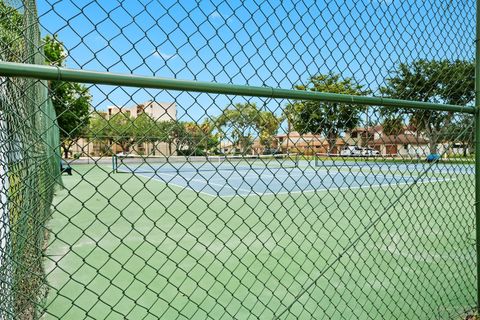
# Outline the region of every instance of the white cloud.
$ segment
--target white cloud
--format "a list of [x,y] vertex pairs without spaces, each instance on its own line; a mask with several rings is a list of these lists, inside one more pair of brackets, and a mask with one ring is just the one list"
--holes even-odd
[[211,13],[209,17],[213,19],[223,18],[221,14],[217,11],[215,11]]
[[176,57],[176,54],[170,54],[165,52],[159,51],[161,50],[157,50],[153,52],[153,55],[156,57],[160,57],[166,60],[172,59]]

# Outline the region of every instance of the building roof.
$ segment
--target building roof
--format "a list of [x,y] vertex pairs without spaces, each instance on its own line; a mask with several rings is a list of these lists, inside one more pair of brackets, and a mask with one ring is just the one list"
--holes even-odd
[[[284,140],[281,144],[283,148],[287,146],[287,141],[289,146],[292,147],[325,146],[329,145],[328,144],[328,140],[322,137],[312,138],[299,137],[295,137],[294,139],[290,138],[289,140]],[[336,145],[344,145],[346,141],[342,138],[337,138],[336,141]]]
[[428,140],[424,139],[424,138],[409,134],[400,134],[398,135],[394,135],[384,136],[378,139],[374,139],[374,145],[395,145],[402,144],[421,145],[425,145],[429,143]]
[[[290,139],[294,138],[298,138],[301,137],[306,139],[307,138],[314,138],[321,139],[321,135],[317,134],[308,133],[304,134],[300,134],[300,133],[296,131],[292,131],[289,135]],[[285,134],[278,134],[274,137],[279,138],[286,138],[288,134],[284,133]]]

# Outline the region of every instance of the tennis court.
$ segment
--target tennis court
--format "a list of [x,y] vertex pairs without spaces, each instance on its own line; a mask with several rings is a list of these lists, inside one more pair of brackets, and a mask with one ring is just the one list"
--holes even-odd
[[389,0],[180,1],[176,0],[83,1],[67,0],[0,0],[0,320],[90,319],[229,319],[321,320],[425,319],[478,320],[480,313],[480,23],[480,0],[407,1]]
[[[54,214],[49,224],[52,234],[46,269],[51,286],[47,303],[49,318],[162,318],[229,318],[246,319],[253,315],[259,318],[273,318],[294,302],[294,306],[285,319],[321,317],[369,319],[386,316],[410,318],[440,318],[461,312],[469,302],[474,285],[464,273],[474,271],[474,230],[466,213],[472,200],[461,197],[471,187],[471,175],[431,175],[422,178],[421,184],[413,185],[414,176],[405,172],[392,175],[351,169],[350,173],[334,168],[316,169],[311,161],[300,161],[298,168],[225,171],[172,172],[112,174],[111,166],[77,165],[75,175],[64,179],[66,189],[56,197]],[[336,263],[337,254],[361,234],[368,231],[358,245],[348,249]],[[317,285],[298,303],[295,295],[317,278]],[[427,279],[415,294],[403,294],[417,284],[418,278]],[[456,211],[446,210],[452,197],[459,199]],[[368,226],[380,216],[382,224],[371,231]],[[451,271],[446,277],[437,273],[438,266]],[[422,215],[412,220],[410,212],[421,209]],[[306,190],[295,194],[294,181]],[[233,188],[243,196],[230,198]],[[431,306],[447,304],[449,309],[437,309]],[[277,188],[275,197],[264,191]],[[391,207],[391,200],[401,196],[401,200]],[[342,279],[347,272],[354,281]],[[97,302],[92,309],[93,296]],[[451,222],[450,215],[458,218]]]
[[299,193],[308,193],[335,190],[384,187],[400,185],[434,183],[452,179],[442,177],[442,175],[459,174],[474,174],[473,165],[426,163],[420,162],[412,164],[396,163],[391,163],[378,159],[374,161],[339,159],[321,160],[315,159],[315,161],[299,160],[297,156],[289,156],[281,155],[276,157],[240,156],[232,158],[192,158],[132,157],[121,159],[113,159],[117,163],[114,168],[117,172],[132,173],[144,178],[157,180],[172,186],[189,189],[197,193],[215,197],[227,197],[257,195],[257,196]]
[[418,183],[431,183],[445,181],[441,178],[417,178],[413,176],[399,173],[395,174],[376,173],[360,171],[339,171],[334,173],[330,170],[321,170],[297,168],[286,169],[282,168],[253,168],[234,171],[227,170],[211,171],[203,171],[200,167],[196,172],[180,170],[176,173],[166,172],[137,172],[136,175],[161,181],[170,185],[188,189],[206,195],[227,197],[257,195],[272,195],[350,189],[382,187]]

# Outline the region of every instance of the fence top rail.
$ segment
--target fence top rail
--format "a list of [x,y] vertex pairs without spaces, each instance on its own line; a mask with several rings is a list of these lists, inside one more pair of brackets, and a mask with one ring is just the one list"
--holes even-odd
[[389,107],[396,107],[416,109],[425,109],[437,111],[444,111],[475,114],[475,107],[425,102],[377,97],[359,96],[321,92],[304,91],[300,90],[230,84],[157,77],[82,70],[41,65],[7,62],[0,61],[0,76],[32,78],[42,80],[60,80],[72,82],[95,84],[112,85],[183,91],[188,91],[221,94],[237,95],[284,99],[307,100],[342,103],[348,103]]

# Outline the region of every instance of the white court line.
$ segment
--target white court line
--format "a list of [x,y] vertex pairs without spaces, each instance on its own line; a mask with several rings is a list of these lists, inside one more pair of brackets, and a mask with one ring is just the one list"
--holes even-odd
[[[224,188],[228,188],[234,191],[238,190],[250,193],[253,190],[242,189],[244,188],[238,188],[232,187],[226,184],[222,184],[211,182],[205,178],[203,178],[203,180],[193,178],[187,179],[186,178],[182,176],[183,179],[186,180],[190,181],[199,182],[203,184],[209,185],[213,185],[218,186]],[[178,174],[174,174],[162,173],[162,175],[166,175],[174,177],[178,176]],[[191,187],[187,185],[187,187],[192,189]],[[165,182],[169,183],[166,181],[165,181]]]
[[[254,178],[258,179],[258,177],[272,177],[270,178],[285,177],[296,178],[303,177],[307,178],[307,176],[303,173],[307,172],[308,173],[310,171],[304,171],[297,174],[281,174],[277,175],[263,174],[257,176],[253,175],[247,175],[243,177],[242,176],[238,177],[228,177],[231,179],[237,179]],[[400,176],[382,174],[383,177],[388,178],[399,178]],[[330,176],[330,177],[333,175],[324,175],[314,174],[313,177],[323,177]],[[315,173],[319,171],[311,171],[311,173]],[[369,175],[376,176],[373,174],[367,174]],[[355,177],[359,175],[354,175]],[[349,172],[345,172],[343,173],[347,173]],[[340,173],[342,172],[337,172]],[[346,175],[341,175],[344,176]]]
[[[321,189],[312,189],[293,191],[275,192],[253,193],[258,196],[285,195],[305,193],[311,193],[331,191],[354,190],[370,188],[378,188],[392,186],[397,186],[410,185],[414,182],[404,182],[406,183],[385,184],[369,185],[353,187],[345,187]],[[432,181],[420,181],[415,184],[425,184],[435,182],[441,182],[454,181],[457,179],[439,179]],[[223,198],[231,198],[243,195],[236,194],[234,195],[220,196]]]
[[[194,191],[194,192],[215,197],[225,197],[223,196],[211,194],[203,191],[198,191],[193,188],[187,184],[188,185],[181,185],[168,181],[158,178],[158,174],[153,174],[155,175],[151,177],[141,174],[143,173],[139,173],[139,175],[144,177],[147,178],[152,178],[158,181],[164,182],[166,184],[170,184],[184,189],[188,189]],[[208,179],[201,180],[193,178],[189,179],[182,177],[184,179],[190,181],[198,182],[201,183],[206,186],[213,185],[221,187],[230,189],[234,191],[240,190],[248,193],[251,194],[253,189],[250,190],[241,188],[235,188],[225,184],[214,183],[207,180]],[[174,177],[178,176],[178,174],[160,173],[163,175]]]
[[[304,174],[305,172],[310,173],[316,173],[320,171],[320,170],[316,171],[303,171],[298,173],[292,174],[284,174],[272,175],[268,174],[252,175],[248,175],[248,174],[244,176],[240,175],[235,177],[236,176],[229,176],[227,180],[233,180],[258,179],[262,177],[281,178],[286,177],[294,179],[303,178],[301,177],[308,179],[308,181],[313,181]],[[383,178],[388,179],[386,178],[398,179],[405,178],[401,175],[389,174],[380,173]],[[345,177],[345,173],[351,173],[354,177],[358,177],[358,172],[353,172],[353,173],[346,171],[343,172],[339,171],[337,173]],[[315,178],[331,177],[332,175],[317,174],[313,174],[312,177]],[[221,182],[227,179],[226,178],[222,179],[219,177],[208,181],[214,181]],[[376,177],[375,173],[371,172],[366,174],[368,175],[363,175],[363,177],[372,176]],[[272,179],[273,181],[284,182],[278,179]],[[410,176],[406,178],[416,178],[419,176]],[[325,171],[329,174],[330,172]],[[359,176],[362,177],[362,175]]]
[[[202,194],[211,197],[217,197],[219,196],[215,195],[202,191],[197,191],[188,186],[176,184],[171,182],[167,182],[159,178],[158,179],[156,174],[153,175],[155,176],[147,176],[141,173],[135,173],[135,176],[149,180],[154,180],[159,181],[166,185],[166,186],[171,185],[178,188],[190,191],[192,191],[198,194]],[[123,171],[121,172],[128,173],[133,173],[130,171]]]
[[[139,175],[147,179],[153,179],[161,182],[169,186],[169,184],[182,189],[187,189],[195,193],[217,198],[228,198],[254,196],[272,196],[297,194],[306,193],[310,193],[334,191],[355,190],[370,188],[378,188],[400,186],[413,184],[413,182],[409,182],[390,184],[385,184],[369,185],[353,187],[339,187],[319,189],[310,189],[294,191],[272,192],[261,192],[263,193],[256,192],[252,189],[250,190],[239,188],[234,188],[226,185],[214,184],[222,187],[226,187],[234,191],[240,190],[248,193],[244,195],[241,194],[227,195],[222,196],[217,194],[213,194],[203,191],[198,191],[187,185],[181,185],[163,180],[159,178],[158,179],[156,174],[150,177],[140,174]],[[422,181],[417,182],[416,184],[426,184],[436,182],[443,182],[454,181],[457,179],[434,179],[436,180]],[[191,180],[208,184],[213,184],[206,180],[189,179]],[[161,173],[172,176],[176,177],[176,174],[171,174]]]

